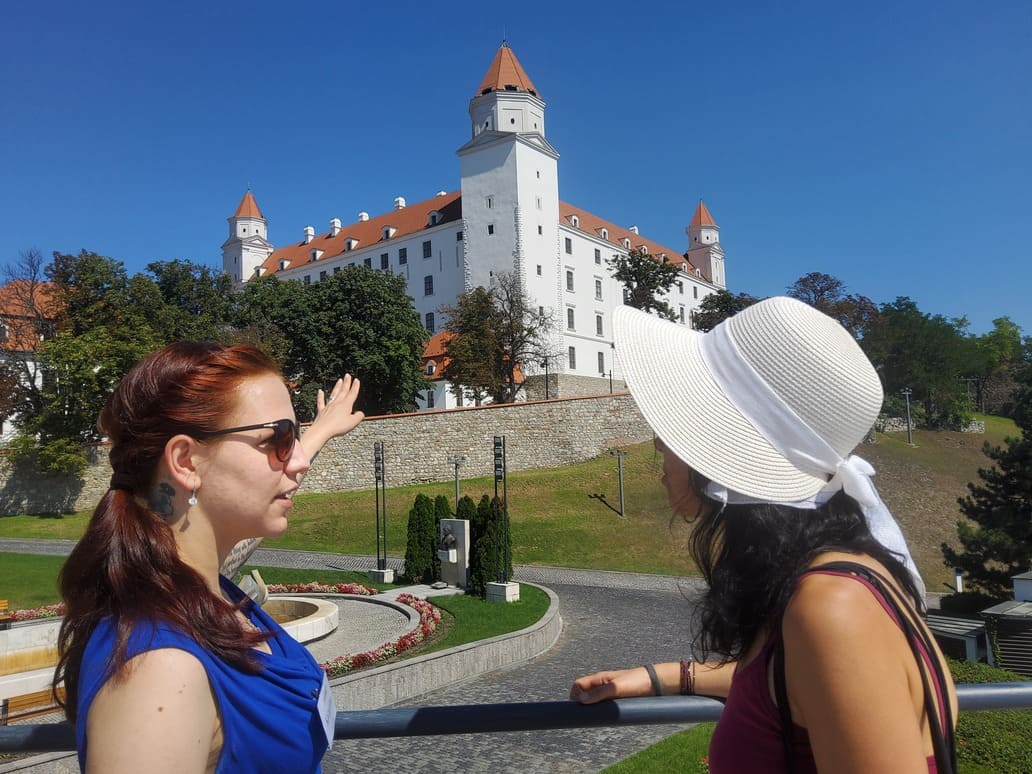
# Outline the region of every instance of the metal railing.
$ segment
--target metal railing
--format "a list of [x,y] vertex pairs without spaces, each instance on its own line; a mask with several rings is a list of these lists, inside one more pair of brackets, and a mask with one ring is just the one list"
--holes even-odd
[[[588,706],[566,701],[395,708],[337,712],[334,739],[353,739],[584,728],[591,727],[697,723],[717,720],[723,708],[723,703],[708,698],[672,696],[614,700]],[[0,726],[0,753],[31,753],[75,750],[74,730],[65,723]],[[960,711],[1032,709],[1032,682],[957,685]]]

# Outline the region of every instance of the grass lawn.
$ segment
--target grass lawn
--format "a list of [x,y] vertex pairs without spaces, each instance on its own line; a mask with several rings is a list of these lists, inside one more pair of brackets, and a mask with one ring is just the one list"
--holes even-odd
[[0,599],[8,599],[10,610],[35,608],[43,605],[57,603],[60,599],[57,588],[57,576],[64,563],[64,557],[5,553],[0,561]]
[[[696,574],[685,552],[689,526],[670,517],[660,479],[662,461],[649,442],[628,447],[624,463],[626,518],[622,518],[613,510],[619,507],[616,461],[608,455],[563,468],[510,473],[508,480],[514,563],[685,575]],[[1013,422],[996,417],[979,417],[986,421],[985,435],[917,430],[911,447],[904,434],[877,434],[877,442],[857,449],[879,471],[875,479],[885,501],[900,522],[930,591],[951,589],[953,572],[942,563],[940,543],[954,540],[960,513],[956,502],[988,460],[981,452],[983,442],[998,444],[1019,432]],[[298,494],[290,519],[292,524],[284,536],[267,542],[266,546],[375,555],[375,503],[373,490],[328,494]],[[394,557],[404,555],[408,512],[417,494],[454,496],[453,481],[388,489],[386,497],[388,550]],[[79,538],[88,520],[87,513],[64,517],[0,516],[0,537]],[[460,490],[476,499],[493,492],[492,478],[463,479]]]
[[651,772],[682,772],[689,774],[709,772],[707,761],[709,741],[715,727],[715,723],[703,723],[673,735],[662,741],[604,770],[608,774],[633,774]]

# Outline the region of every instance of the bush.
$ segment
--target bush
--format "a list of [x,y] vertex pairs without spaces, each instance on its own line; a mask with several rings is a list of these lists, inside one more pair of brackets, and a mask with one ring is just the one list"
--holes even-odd
[[486,584],[497,580],[500,574],[501,563],[508,559],[505,567],[504,578],[511,578],[511,536],[503,535],[504,528],[502,506],[499,498],[489,499],[485,494],[477,509],[477,521],[471,527],[473,541],[470,559],[469,590],[482,596],[486,596]]
[[[1032,710],[964,712],[960,714],[957,725],[958,760],[962,764],[986,766],[995,771],[1021,773],[1032,771]],[[955,682],[981,684],[1026,681],[1026,677],[981,663],[961,662],[948,659],[949,667]]]
[[404,575],[411,583],[430,583],[434,580],[433,573],[436,548],[438,542],[434,533],[434,504],[425,494],[419,494],[415,499],[413,507],[409,512]]

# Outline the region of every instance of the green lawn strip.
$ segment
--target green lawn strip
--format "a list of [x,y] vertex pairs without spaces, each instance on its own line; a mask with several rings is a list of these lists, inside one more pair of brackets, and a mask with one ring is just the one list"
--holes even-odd
[[9,610],[30,609],[60,601],[57,585],[57,577],[66,557],[56,556],[3,553],[0,562],[0,599],[8,599]]
[[607,774],[635,774],[639,772],[652,772],[675,771],[689,774],[709,772],[707,761],[709,744],[715,723],[703,723],[673,735],[603,770]]
[[267,585],[278,584],[300,584],[314,582],[330,584],[345,583],[356,583],[383,591],[388,589],[398,587],[395,584],[372,583],[365,572],[353,571],[318,570],[314,569],[271,567],[247,565],[240,570],[241,576],[256,568]]
[[520,601],[506,603],[488,602],[477,596],[456,595],[431,597],[429,602],[451,614],[454,619],[445,637],[432,643],[423,653],[437,651],[523,629],[540,620],[549,607],[549,597],[543,590],[527,584],[520,584]]

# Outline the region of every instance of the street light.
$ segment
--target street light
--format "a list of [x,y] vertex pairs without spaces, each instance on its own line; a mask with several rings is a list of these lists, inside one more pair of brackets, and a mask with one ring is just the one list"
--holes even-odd
[[545,400],[549,399],[549,364],[550,356],[546,354],[543,358],[543,365],[545,372]]
[[618,470],[619,492],[620,505],[619,516],[625,517],[625,508],[624,487],[622,463],[623,458],[629,453],[624,450],[610,450],[610,455],[616,457],[618,464]]
[[609,384],[609,393],[613,395],[613,373],[611,369],[608,372],[604,371],[600,371],[600,376],[604,379],[608,374]]
[[449,456],[447,459],[449,464],[454,465],[455,489],[455,496],[456,508],[457,510],[460,497],[460,476],[459,471],[462,464],[466,458],[463,456]]
[[908,438],[908,444],[913,446],[912,437],[912,429],[910,405],[910,398],[912,391],[909,387],[901,389],[900,393],[905,397],[906,403],[906,418]]

